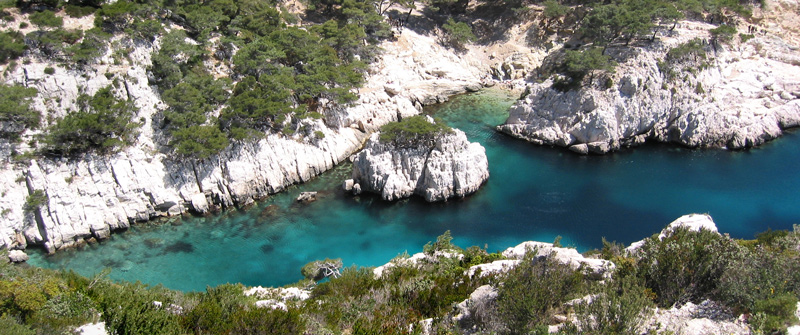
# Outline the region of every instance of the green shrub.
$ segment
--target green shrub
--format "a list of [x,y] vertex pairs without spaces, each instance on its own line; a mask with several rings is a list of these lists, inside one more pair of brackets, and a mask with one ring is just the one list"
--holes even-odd
[[564,91],[581,87],[586,76],[589,75],[589,85],[593,82],[595,72],[599,71],[604,72],[613,72],[616,64],[610,57],[603,54],[602,48],[594,48],[582,51],[566,50],[562,61],[558,67],[558,72],[564,75],[564,77],[559,77],[554,82],[553,87],[559,90]]
[[653,304],[640,280],[634,276],[620,277],[601,285],[590,302],[583,302],[576,305],[576,315],[581,328],[580,332],[575,331],[575,333],[596,334],[605,334],[609,335],[616,334],[637,334],[646,318],[649,310]]
[[[180,324],[181,317],[175,314],[166,307],[174,301],[170,297],[159,293],[156,289],[148,287],[140,283],[132,284],[128,283],[116,284],[108,282],[104,282],[94,287],[91,291],[97,301],[108,331],[115,334],[122,335],[157,334],[183,334]],[[160,304],[155,303],[157,300]]]
[[37,211],[43,206],[48,205],[48,197],[44,191],[37,189],[27,196],[24,204],[23,209],[27,212]]
[[64,7],[64,9],[66,14],[71,17],[75,18],[79,18],[87,16],[95,12],[96,8],[89,6],[80,6],[69,4]]
[[41,114],[30,107],[31,99],[37,95],[38,91],[34,88],[27,88],[20,85],[8,85],[2,84],[0,87],[0,121],[9,123],[4,131],[0,133],[0,137],[7,138],[16,138],[27,129],[37,128],[41,118]]
[[303,266],[300,273],[307,279],[317,281],[333,276],[335,278],[340,276],[340,269],[342,268],[343,264],[341,259],[327,259],[321,261],[319,260],[310,262]]
[[709,31],[711,34],[714,41],[718,41],[723,43],[727,43],[731,41],[735,35],[737,31],[736,27],[732,25],[725,24],[713,29]]
[[48,27],[55,28],[63,26],[63,18],[55,16],[54,12],[50,10],[44,10],[46,11],[37,12],[30,14],[29,18],[32,23],[40,27]]
[[198,333],[218,334],[229,333],[235,328],[234,316],[242,311],[250,302],[247,297],[243,295],[243,286],[240,284],[226,284],[215,287],[207,287],[205,294],[201,295],[199,303],[187,313],[182,321],[185,329],[191,329]]
[[56,155],[69,156],[94,151],[108,153],[124,146],[132,144],[141,124],[131,121],[138,111],[133,102],[122,100],[115,97],[109,86],[98,91],[92,97],[84,94],[78,97],[77,102],[80,110],[69,113],[50,127],[47,135],[45,135],[46,150]]
[[51,67],[45,67],[44,72],[45,74],[50,75],[54,74],[55,73],[55,69]]
[[464,48],[464,44],[474,41],[476,38],[470,26],[463,22],[457,22],[451,18],[448,18],[447,22],[442,27],[446,35],[447,43],[451,46],[462,51]]
[[29,327],[20,323],[14,318],[4,313],[0,318],[0,329],[3,329],[4,334],[9,335],[35,335],[38,333]]
[[234,326],[230,334],[254,334],[271,335],[269,334],[281,335],[304,334],[304,325],[299,311],[295,309],[290,309],[286,311],[280,309],[262,308],[241,309],[232,317]]
[[559,263],[550,256],[544,259],[533,260],[533,254],[529,253],[522,262],[510,271],[503,278],[503,285],[498,288],[497,308],[500,316],[507,328],[502,333],[515,334],[526,334],[537,326],[549,324],[550,318],[566,301],[579,296],[584,292],[585,284],[581,271],[575,271],[570,266]]
[[705,93],[705,89],[703,87],[701,82],[698,82],[695,89],[695,93],[698,94],[703,94]]
[[757,301],[753,310],[754,318],[751,323],[756,329],[766,334],[784,333],[787,327],[798,322],[795,312],[797,307],[798,299],[794,294],[788,293],[781,293],[773,296],[767,299]]
[[10,31],[0,32],[0,63],[6,63],[7,61],[16,59],[23,54],[26,48],[23,35],[16,31]]
[[659,306],[669,307],[675,304],[680,305],[689,301],[695,302],[707,298],[712,298],[718,288],[719,280],[728,268],[730,260],[740,258],[743,249],[730,239],[719,235],[715,232],[704,230],[697,232],[690,231],[684,228],[678,228],[662,241],[655,237],[648,238],[638,254],[638,275],[644,280],[646,287],[650,288],[656,295],[656,301]]
[[79,292],[66,292],[54,297],[50,299],[38,310],[34,314],[31,318],[30,322],[37,329],[50,330],[53,334],[60,330],[82,325],[93,321],[98,312],[94,302],[83,294]]
[[64,55],[68,49],[70,45],[74,44],[83,37],[83,32],[79,30],[72,30],[56,29],[58,30],[46,31],[39,30],[31,32],[25,36],[32,50],[35,50],[47,57],[51,57],[55,58]]
[[111,35],[98,28],[92,28],[86,32],[84,37],[81,43],[76,44],[68,48],[67,51],[73,61],[79,64],[84,65],[92,63],[96,59],[104,55],[108,49],[108,42],[111,37]]
[[457,252],[461,250],[459,247],[455,246],[452,242],[452,238],[451,234],[449,230],[446,230],[442,235],[438,236],[436,242],[432,243],[430,241],[423,247],[423,251],[425,254],[432,255],[438,251],[455,251]]
[[416,147],[421,145],[432,146],[434,139],[442,134],[448,133],[452,133],[453,129],[447,126],[440,120],[432,123],[427,120],[426,116],[421,115],[404,118],[400,121],[387,124],[380,128],[380,142],[392,142],[396,145],[401,146]]

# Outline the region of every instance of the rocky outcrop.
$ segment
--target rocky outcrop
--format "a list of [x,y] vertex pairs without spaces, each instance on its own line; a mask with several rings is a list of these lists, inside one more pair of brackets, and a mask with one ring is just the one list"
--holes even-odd
[[[115,94],[133,101],[139,109],[136,119],[144,122],[136,144],[118,153],[107,156],[87,156],[77,160],[35,158],[29,161],[15,161],[9,153],[30,151],[29,141],[37,132],[28,132],[20,143],[0,142],[0,187],[3,191],[0,200],[0,247],[24,248],[29,244],[42,244],[49,252],[83,243],[87,239],[108,237],[112,231],[129,227],[133,223],[160,217],[190,213],[205,214],[222,208],[247,205],[258,199],[282,190],[292,184],[304,182],[336,165],[360,149],[370,133],[387,123],[419,113],[423,105],[447,100],[448,96],[481,88],[482,65],[460,57],[439,45],[434,37],[422,36],[406,29],[395,41],[383,43],[384,55],[380,61],[371,65],[365,86],[359,91],[359,100],[349,108],[325,108],[319,120],[307,119],[298,124],[295,135],[267,134],[258,142],[234,144],[218,155],[196,161],[178,159],[172,155],[158,121],[160,113],[167,107],[161,100],[156,87],[150,86],[147,71],[151,53],[158,48],[158,43],[132,43],[117,35],[115,40],[132,52],[117,60],[110,51],[95,64],[85,68],[68,68],[32,57],[32,61],[5,69],[3,81],[36,88],[40,92],[32,106],[43,112],[46,120],[56,119],[75,107],[75,98],[82,93],[91,94],[108,85],[115,86]],[[23,209],[27,197],[37,190],[43,192],[47,200],[37,208]],[[46,67],[54,67],[54,74],[45,73]]]
[[582,154],[607,152],[653,140],[663,142],[675,142],[690,147],[716,147],[738,149],[755,146],[782,135],[782,129],[800,125],[800,69],[797,48],[773,34],[760,34],[744,43],[716,47],[708,42],[705,47],[708,57],[705,66],[700,62],[678,69],[677,78],[666,75],[659,66],[670,49],[695,38],[710,41],[708,30],[715,26],[694,22],[682,22],[680,28],[648,45],[636,49],[609,50],[620,62],[610,79],[608,88],[593,86],[562,92],[552,88],[552,81],[529,85],[527,95],[511,109],[509,119],[497,129],[507,134],[539,144],[565,147]]
[[374,134],[369,140],[363,150],[356,155],[353,164],[353,188],[357,184],[361,190],[380,194],[383,199],[390,201],[408,197],[414,194],[421,196],[428,202],[443,201],[455,197],[463,197],[475,192],[489,178],[488,162],[484,148],[480,144],[468,142],[465,134],[459,130],[453,130],[452,133],[443,133],[436,135],[432,145],[424,143],[410,147],[397,145],[393,142],[380,141],[378,134]]
[[[710,215],[706,214],[688,214],[680,217],[672,222],[660,232],[658,236],[659,240],[669,237],[676,229],[681,228],[691,231],[707,230],[719,234],[717,227]],[[644,245],[646,240],[644,239],[633,243],[628,247],[625,250],[630,253],[634,253],[640,249]]]
[[596,278],[610,278],[611,274],[615,268],[615,263],[602,259],[588,258],[582,255],[574,248],[568,248],[556,247],[552,243],[536,242],[528,241],[507,249],[503,252],[503,256],[509,259],[514,259],[521,260],[525,258],[526,253],[534,253],[533,258],[534,262],[547,257],[552,257],[556,262],[567,265],[575,269],[583,268],[587,274]]
[[18,250],[12,250],[8,252],[8,257],[10,262],[13,263],[17,263],[26,262],[29,258],[29,257],[24,251]]
[[744,317],[737,318],[728,310],[713,301],[705,300],[699,304],[695,304],[688,302],[679,308],[675,307],[668,309],[657,309],[653,315],[646,323],[644,333],[658,332],[669,333],[679,335],[697,335],[728,334],[747,335],[751,334],[750,328]]

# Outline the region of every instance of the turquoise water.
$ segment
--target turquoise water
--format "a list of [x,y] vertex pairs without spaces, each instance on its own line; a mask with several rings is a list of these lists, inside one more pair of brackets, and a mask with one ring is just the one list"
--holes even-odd
[[[562,149],[535,146],[494,132],[494,126],[503,122],[513,99],[501,92],[489,91],[456,98],[436,109],[435,114],[487,148],[491,177],[485,186],[470,198],[431,205],[415,198],[389,204],[373,196],[352,197],[340,190],[341,181],[349,177],[351,165],[343,164],[308,183],[289,188],[288,192],[271,197],[247,211],[229,211],[213,217],[176,219],[159,225],[140,224],[102,243],[50,256],[34,253],[30,262],[38,266],[71,269],[88,276],[106,267],[112,268],[111,278],[148,283],[189,291],[229,282],[241,282],[247,285],[285,285],[301,279],[300,268],[307,262],[327,257],[342,258],[346,265],[379,266],[404,251],[414,253],[446,230],[451,230],[455,243],[461,246],[479,245],[495,252],[528,240],[552,241],[560,234],[563,243],[584,251],[601,245],[601,237],[626,243],[651,235],[682,214],[697,212],[711,214],[722,231],[737,237],[752,237],[754,233],[768,229],[789,229],[800,220],[800,169],[799,135],[791,133],[758,149],[739,152],[716,150],[691,150],[669,145],[651,145],[604,156],[578,156]],[[319,201],[298,205],[294,200],[301,191],[320,191]]]

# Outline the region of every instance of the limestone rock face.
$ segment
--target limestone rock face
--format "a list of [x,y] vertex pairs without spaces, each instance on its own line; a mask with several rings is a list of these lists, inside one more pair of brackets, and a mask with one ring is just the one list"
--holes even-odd
[[[83,243],[85,239],[109,237],[112,231],[129,227],[132,223],[190,212],[201,214],[234,206],[245,206],[260,198],[283,190],[286,186],[307,181],[348,158],[361,148],[369,135],[383,125],[403,117],[419,114],[423,105],[447,100],[448,96],[481,88],[481,64],[471,63],[439,45],[434,38],[420,35],[407,29],[394,41],[381,46],[385,51],[381,60],[371,65],[365,84],[353,106],[344,108],[321,103],[322,119],[300,121],[294,135],[266,134],[258,142],[233,144],[219,154],[203,160],[192,161],[173,156],[157,115],[168,107],[160,98],[157,87],[150,86],[147,69],[152,64],[150,55],[159,48],[159,43],[127,43],[131,52],[121,63],[114,61],[111,50],[95,64],[84,69],[66,69],[58,64],[35,60],[6,71],[4,83],[36,88],[40,92],[31,105],[42,113],[43,124],[60,117],[77,106],[76,99],[81,93],[92,94],[117,80],[113,93],[132,102],[140,109],[135,118],[143,123],[136,143],[118,153],[106,156],[88,155],[79,159],[36,158],[26,163],[10,163],[12,150],[22,153],[36,149],[28,145],[39,130],[28,130],[18,144],[0,140],[0,179],[3,194],[0,198],[0,248],[24,248],[29,244],[42,244],[49,252]],[[37,210],[23,210],[26,198],[35,191],[42,191],[47,199]],[[449,187],[467,193],[471,185]],[[44,73],[47,66],[56,69],[53,74]]]
[[552,256],[559,263],[571,266],[575,270],[583,265],[590,275],[597,278],[610,278],[611,274],[616,267],[614,263],[606,260],[601,259],[587,258],[579,253],[576,249],[556,247],[551,243],[537,242],[529,241],[507,249],[502,254],[507,258],[511,259],[522,260],[527,252],[535,252],[534,262],[541,258]]
[[551,81],[529,85],[526,97],[511,108],[509,119],[497,129],[513,136],[539,144],[562,146],[582,154],[593,153],[601,154],[621,148],[640,144],[647,140],[679,143],[689,147],[716,147],[738,149],[756,146],[780,136],[783,128],[800,126],[800,70],[796,48],[773,34],[759,35],[745,43],[724,46],[716,49],[707,45],[708,67],[684,78],[680,68],[678,78],[670,78],[657,66],[671,48],[694,38],[709,40],[708,30],[715,26],[693,22],[683,22],[673,35],[661,37],[659,41],[639,49],[627,50],[611,79],[609,88],[594,86],[563,92],[553,89]]
[[377,133],[371,137],[363,150],[357,154],[353,163],[353,180],[361,186],[361,190],[381,194],[383,199],[391,201],[417,194],[429,202],[442,201],[455,197],[463,197],[476,191],[489,178],[488,161],[484,149],[480,144],[468,142],[465,134],[458,129],[452,132],[438,135],[432,146],[425,145],[410,147],[397,146],[393,143],[382,143]]

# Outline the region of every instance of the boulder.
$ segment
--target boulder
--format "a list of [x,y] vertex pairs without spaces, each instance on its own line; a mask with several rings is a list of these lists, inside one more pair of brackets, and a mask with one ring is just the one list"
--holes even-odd
[[317,200],[317,196],[318,192],[301,192],[299,196],[296,199],[297,202],[307,203],[312,202]]
[[480,144],[468,142],[465,134],[459,130],[453,130],[452,133],[443,133],[435,136],[433,143],[421,143],[417,145],[407,146],[381,142],[377,133],[371,136],[365,147],[354,159],[352,178],[361,190],[380,194],[384,200],[390,201],[408,197],[414,194],[421,196],[428,202],[445,201],[450,198],[463,197],[475,192],[489,178],[488,162],[484,148]]
[[24,251],[20,250],[10,250],[8,253],[9,261],[13,263],[17,263],[26,262],[29,258],[29,257]]
[[555,247],[552,243],[536,242],[529,241],[507,249],[502,253],[506,258],[519,260],[523,260],[528,252],[534,253],[533,261],[536,262],[546,257],[553,257],[558,263],[569,265],[574,269],[579,269],[582,265],[589,275],[598,279],[605,278],[609,278],[615,268],[615,264],[607,260],[583,257],[575,248],[567,248]]

